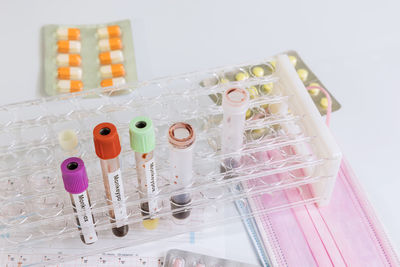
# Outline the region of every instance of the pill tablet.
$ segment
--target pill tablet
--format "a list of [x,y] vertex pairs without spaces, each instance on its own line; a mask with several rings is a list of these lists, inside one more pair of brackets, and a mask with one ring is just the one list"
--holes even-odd
[[60,93],[65,93],[82,91],[83,87],[83,85],[82,81],[78,80],[59,80],[57,83],[57,88]]
[[236,74],[235,77],[236,81],[240,81],[245,80],[249,77],[248,73],[244,72],[240,72]]
[[[320,93],[320,89],[318,88],[312,88],[308,90],[309,94],[313,96],[315,96],[319,94]],[[321,86],[317,83],[311,83],[307,86],[310,87],[319,87]]]
[[253,113],[254,112],[250,109],[249,108],[246,112],[246,119],[250,119],[248,118],[252,117]]
[[126,83],[126,82],[125,78],[121,77],[116,77],[118,78],[106,79],[101,81],[101,87],[105,87],[116,86],[121,85]]
[[58,52],[59,53],[80,53],[81,49],[81,45],[80,41],[62,40],[61,40],[57,42]]
[[258,66],[259,67],[255,67],[252,69],[252,73],[255,75],[253,76],[260,77],[264,76],[264,70],[263,68]]
[[77,28],[58,28],[56,32],[57,38],[60,40],[79,40],[80,38],[80,30]]
[[327,109],[329,104],[328,101],[329,100],[325,97],[322,97],[320,101],[320,105],[323,109]]
[[249,93],[250,99],[253,99],[259,96],[259,94],[257,88],[254,86],[249,87],[251,88],[247,88],[247,90]]
[[297,62],[297,58],[294,56],[288,56],[290,61],[294,67],[295,65],[296,67]]
[[99,47],[100,51],[118,50],[122,49],[122,42],[120,38],[111,38],[109,39],[105,39],[99,40]]
[[116,51],[103,52],[99,54],[99,58],[100,62],[102,65],[106,65],[113,64],[122,63],[124,59],[123,56],[123,54],[121,50],[114,50]]
[[264,94],[270,94],[272,91],[273,87],[273,83],[268,83],[261,86],[261,92]]
[[123,65],[121,64],[112,64],[114,65],[109,65],[101,66],[100,69],[101,77],[104,79],[116,77],[120,77],[125,75],[125,70]]
[[121,34],[121,30],[119,26],[117,25],[113,25],[111,26],[98,28],[97,33],[100,39],[110,38],[113,37],[119,37]]
[[225,78],[221,78],[220,81],[220,83],[225,84],[223,83],[228,83],[229,81],[229,80]]
[[63,80],[81,80],[82,76],[82,69],[78,67],[62,67],[58,68],[58,79]]
[[80,66],[81,62],[81,58],[79,54],[58,54],[56,58],[56,60],[57,66],[61,67],[72,66]]
[[305,69],[298,69],[297,72],[301,80],[304,82],[307,80],[308,76],[308,71]]

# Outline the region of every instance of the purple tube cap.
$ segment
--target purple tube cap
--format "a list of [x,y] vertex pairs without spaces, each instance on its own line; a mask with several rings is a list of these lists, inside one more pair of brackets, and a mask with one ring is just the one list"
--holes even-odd
[[85,191],[88,187],[88,179],[84,163],[82,159],[76,157],[72,157],[63,161],[61,165],[61,169],[64,186],[66,191],[72,194],[79,194]]

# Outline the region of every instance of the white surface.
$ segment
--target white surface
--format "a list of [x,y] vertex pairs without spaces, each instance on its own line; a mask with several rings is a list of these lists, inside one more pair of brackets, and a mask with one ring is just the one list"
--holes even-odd
[[[41,37],[40,29],[44,24],[55,23],[98,23],[129,18],[132,22],[139,78],[141,80],[267,57],[288,49],[297,50],[306,62],[342,104],[343,108],[333,115],[331,127],[345,155],[349,160],[388,231],[395,247],[400,249],[400,215],[398,211],[400,180],[397,173],[400,130],[398,103],[400,95],[399,79],[400,71],[399,2],[337,1],[326,2],[320,1],[189,1],[83,1],[8,1],[2,0],[0,6],[1,58],[0,73],[2,89],[0,104],[23,101],[40,96],[42,72]],[[240,254],[241,243],[237,243],[237,250]]]

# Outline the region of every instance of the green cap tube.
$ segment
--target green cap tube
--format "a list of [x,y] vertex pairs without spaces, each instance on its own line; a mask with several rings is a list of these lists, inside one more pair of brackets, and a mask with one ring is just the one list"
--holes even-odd
[[131,120],[129,125],[130,141],[131,148],[136,152],[143,153],[148,153],[154,150],[155,146],[155,136],[153,124],[151,119],[147,117],[143,116],[138,116]]

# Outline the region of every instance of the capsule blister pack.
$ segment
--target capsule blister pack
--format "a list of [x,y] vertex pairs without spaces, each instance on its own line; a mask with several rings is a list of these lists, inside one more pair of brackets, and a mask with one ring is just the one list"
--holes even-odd
[[183,267],[187,266],[200,267],[254,267],[257,265],[253,265],[239,262],[226,259],[218,258],[206,255],[175,249],[168,251],[164,263],[164,267]]
[[[97,89],[14,104],[0,107],[0,182],[1,186],[0,231],[0,246],[3,253],[21,253],[39,246],[67,246],[76,250],[53,259],[46,258],[41,261],[56,262],[146,242],[207,227],[237,219],[311,203],[322,205],[329,201],[341,159],[341,153],[287,56],[279,55],[271,59],[131,84],[107,89]],[[137,153],[144,158],[149,154],[142,147],[132,146],[132,119],[138,116],[151,118],[155,135],[152,154],[157,165],[150,177],[157,173],[157,191],[146,194],[138,180]],[[101,153],[95,139],[116,131],[118,135],[112,139],[122,147],[117,165],[121,167],[117,177],[123,177],[123,182],[114,187],[119,197],[118,201],[106,194],[105,181],[111,177],[102,175]],[[73,198],[63,181],[67,177],[59,171],[61,163],[71,157],[78,157],[83,160],[87,174],[87,199]],[[171,130],[176,137],[182,124],[194,138],[184,137],[184,150],[173,150],[178,147],[171,138]],[[246,198],[260,195],[268,204],[257,210],[248,206]],[[71,171],[78,170],[81,162],[75,159],[64,164]],[[228,76],[235,71],[249,76],[245,79],[231,81]],[[238,113],[235,108],[244,98],[237,91],[248,97],[248,105]],[[234,108],[218,104],[224,96],[233,98]],[[97,133],[95,126],[105,122],[110,123],[101,129],[93,142],[93,132]],[[96,238],[92,242],[84,242],[82,235],[89,232]],[[192,178],[182,184],[177,176],[185,173]],[[264,75],[253,75],[254,67],[263,67]],[[238,203],[248,211],[239,214],[235,207]],[[141,130],[146,119],[141,119],[135,126]],[[255,87],[257,91],[257,98],[248,96]],[[80,223],[87,220],[93,222],[88,225]],[[273,90],[263,90],[265,84]],[[181,171],[173,170],[180,164]],[[119,95],[119,91],[130,92]],[[244,121],[237,120],[238,114]],[[248,110],[254,111],[250,116]]]
[[135,82],[137,78],[131,27],[129,19],[105,24],[87,25],[47,25],[43,27],[44,41],[44,86],[45,92],[49,95],[74,92],[102,87],[118,86],[130,82]]

